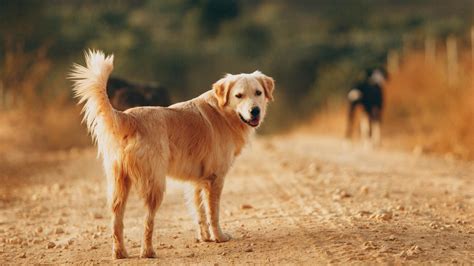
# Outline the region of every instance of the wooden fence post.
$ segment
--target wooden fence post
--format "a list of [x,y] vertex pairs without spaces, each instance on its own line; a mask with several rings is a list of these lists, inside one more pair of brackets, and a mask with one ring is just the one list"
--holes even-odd
[[388,52],[387,59],[387,71],[391,74],[395,73],[399,71],[399,61],[400,59],[399,52],[395,50],[391,50]]
[[435,40],[431,37],[427,37],[425,40],[425,63],[434,63],[436,58],[436,44]]
[[458,58],[457,45],[457,41],[455,37],[453,36],[449,36],[446,41],[447,57],[447,67],[448,81],[448,85],[450,86],[454,85],[457,81],[458,67]]
[[472,86],[474,89],[474,26],[472,26],[471,29],[471,74]]
[[402,56],[404,56],[404,57],[409,54],[412,47],[411,48],[411,43],[410,36],[406,33],[402,35]]

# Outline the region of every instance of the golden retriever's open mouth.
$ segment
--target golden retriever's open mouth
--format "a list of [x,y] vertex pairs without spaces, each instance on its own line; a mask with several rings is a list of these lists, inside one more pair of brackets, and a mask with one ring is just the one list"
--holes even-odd
[[251,126],[252,127],[257,127],[259,125],[260,121],[260,117],[258,116],[253,118],[249,120],[244,119],[244,118],[239,112],[239,116],[243,122]]

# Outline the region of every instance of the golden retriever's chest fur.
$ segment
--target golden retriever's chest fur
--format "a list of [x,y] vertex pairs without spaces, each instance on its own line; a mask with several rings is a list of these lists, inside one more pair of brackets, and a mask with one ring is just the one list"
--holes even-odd
[[[128,113],[138,118],[137,132],[132,141],[134,148],[129,149],[130,153],[152,154],[157,158],[143,158],[163,168],[167,175],[177,179],[189,181],[196,181],[214,176],[224,176],[245,144],[251,130],[240,122],[235,114],[222,113],[215,108],[209,98],[204,95],[193,100],[166,108],[155,107],[151,108],[139,108],[131,109]],[[156,150],[150,151],[150,147]]]

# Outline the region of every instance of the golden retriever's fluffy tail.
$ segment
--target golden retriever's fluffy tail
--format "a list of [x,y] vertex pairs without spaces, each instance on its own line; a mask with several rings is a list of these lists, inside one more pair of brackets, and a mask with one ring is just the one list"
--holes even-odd
[[80,104],[85,102],[83,109],[84,116],[83,121],[85,121],[88,129],[92,136],[94,141],[98,143],[100,153],[104,154],[105,150],[102,148],[110,147],[111,141],[117,144],[118,140],[129,132],[132,126],[130,117],[122,112],[115,110],[110,103],[106,91],[106,87],[109,76],[113,69],[113,55],[105,56],[103,52],[99,51],[90,50],[85,53],[86,67],[75,63],[69,77],[74,82],[73,89],[76,98],[78,98]]

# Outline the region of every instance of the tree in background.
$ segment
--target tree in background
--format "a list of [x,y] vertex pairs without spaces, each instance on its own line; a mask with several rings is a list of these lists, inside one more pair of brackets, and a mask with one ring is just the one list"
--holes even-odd
[[1,102],[15,105],[35,99],[35,105],[55,100],[60,94],[71,93],[65,77],[71,63],[80,59],[84,48],[102,49],[116,55],[116,68],[113,74],[136,81],[157,81],[169,88],[175,101],[189,99],[208,89],[212,83],[225,73],[251,72],[258,69],[274,77],[277,82],[277,100],[265,126],[269,129],[284,127],[295,120],[294,113],[300,120],[333,97],[341,97],[348,87],[367,66],[385,64],[386,53],[390,49],[402,49],[408,42],[417,45],[428,33],[435,38],[448,34],[466,31],[473,19],[469,0],[462,0],[439,6],[437,0],[412,1],[406,0],[327,1],[239,0],[179,0],[157,1],[150,0],[114,1],[26,1],[0,0],[0,48]]

